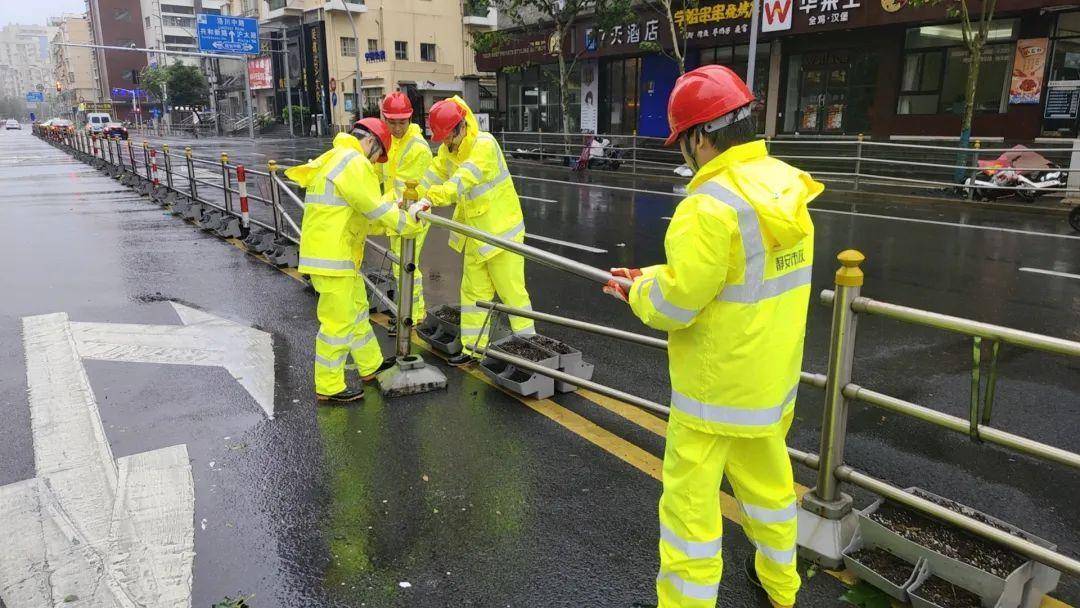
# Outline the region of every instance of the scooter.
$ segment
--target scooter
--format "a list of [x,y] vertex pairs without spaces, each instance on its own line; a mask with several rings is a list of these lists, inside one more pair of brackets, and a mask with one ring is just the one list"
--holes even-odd
[[1080,205],[1073,207],[1068,216],[1068,220],[1072,228],[1080,233]]
[[1067,180],[1067,173],[1041,155],[1021,145],[1017,145],[994,160],[978,160],[980,171],[965,180],[965,187],[973,188],[975,197],[981,200],[989,200],[1014,195],[1023,200],[1029,202],[1042,195],[1049,189],[1064,186]]

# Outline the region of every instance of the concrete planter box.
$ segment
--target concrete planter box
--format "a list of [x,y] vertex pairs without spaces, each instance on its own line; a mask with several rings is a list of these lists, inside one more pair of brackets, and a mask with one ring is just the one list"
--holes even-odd
[[[370,272],[365,273],[367,277],[379,292],[384,296],[387,301],[395,302],[395,293],[396,281],[392,273],[386,269],[382,271]],[[368,294],[369,311],[373,313],[383,313],[390,314],[391,310],[384,300],[371,292],[371,287],[368,285]]]
[[226,221],[229,216],[219,209],[211,208],[203,213],[201,218],[197,219],[196,221],[200,228],[206,231],[211,231],[215,232],[222,229]]
[[[546,336],[538,334],[531,336],[526,336],[527,340],[545,349],[556,353],[558,357],[557,369],[573,376],[587,380],[591,379],[594,369],[594,365],[583,361],[581,351],[562,342]],[[560,393],[567,393],[576,391],[579,387],[564,381],[555,381],[555,390]]]
[[446,321],[440,318],[437,313],[446,310],[460,311],[460,305],[444,305],[427,313],[424,320],[416,328],[417,335],[436,350],[452,356],[459,354],[462,350],[462,345],[460,341],[460,326]]
[[[880,499],[858,514],[858,532],[866,542],[881,547],[910,562],[916,562],[921,559],[932,574],[957,586],[972,592],[981,598],[984,608],[1031,608],[1039,605],[1041,596],[1055,587],[1060,574],[1050,569],[1037,569],[1032,561],[1026,561],[1004,578],[995,575],[916,543],[869,518],[885,501]],[[959,506],[967,514],[1007,530],[1016,535],[1049,548],[1055,547],[1046,541],[1023,531],[1003,521],[918,488],[907,488],[906,491],[940,503],[949,503]],[[913,586],[908,590],[914,599]],[[923,606],[935,606],[924,602]]]
[[[555,394],[555,383],[553,378],[539,373],[520,369],[503,361],[486,356],[480,363],[481,370],[495,383],[500,386],[523,396],[530,396],[539,399],[547,399]],[[558,354],[540,346],[532,345],[546,354],[546,358],[532,362],[545,367],[556,369],[560,358]],[[487,348],[498,350],[499,345],[504,344],[514,339],[514,335],[492,344]]]
[[877,547],[865,541],[857,530],[851,542],[843,552],[843,559],[846,567],[857,575],[859,579],[884,592],[898,601],[905,603],[909,601],[907,589],[912,585],[921,571],[922,561],[911,564],[911,571],[906,581],[898,585],[868,565],[851,556],[864,547]]
[[285,267],[294,268],[298,267],[298,247],[293,243],[285,238],[281,238],[272,242],[273,246],[271,250],[265,253],[266,257],[273,263],[279,267]]
[[274,235],[272,232],[257,230],[252,230],[244,241],[249,248],[260,253],[265,254],[273,250],[274,246]]
[[186,205],[181,214],[184,219],[189,220],[197,224],[199,223],[203,215],[204,205],[198,202],[191,202],[190,204]]

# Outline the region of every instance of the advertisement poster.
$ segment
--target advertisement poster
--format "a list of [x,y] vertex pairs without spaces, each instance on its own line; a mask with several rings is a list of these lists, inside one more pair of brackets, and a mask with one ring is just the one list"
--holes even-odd
[[1047,56],[1048,38],[1037,38],[1035,39],[1022,39],[1017,42],[1014,61],[1013,73],[1010,86],[1009,104],[1039,104],[1041,96]]
[[580,128],[581,132],[596,133],[598,128],[598,83],[597,60],[582,60],[580,72],[581,76],[581,88],[580,92],[582,96],[580,110]]
[[248,71],[252,90],[267,89],[274,89],[271,60],[268,56],[248,60]]

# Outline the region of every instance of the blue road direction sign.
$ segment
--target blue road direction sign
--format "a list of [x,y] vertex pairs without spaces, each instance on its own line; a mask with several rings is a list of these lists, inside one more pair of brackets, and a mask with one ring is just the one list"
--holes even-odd
[[198,14],[196,19],[197,25],[197,33],[200,51],[219,53],[248,54],[256,54],[260,53],[258,20],[253,18],[247,18],[207,14]]
[[43,92],[33,91],[26,93],[26,101],[29,103],[41,103],[45,101]]

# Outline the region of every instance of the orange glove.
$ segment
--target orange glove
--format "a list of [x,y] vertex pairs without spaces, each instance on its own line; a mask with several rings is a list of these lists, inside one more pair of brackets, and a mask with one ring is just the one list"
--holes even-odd
[[[613,278],[603,288],[603,292],[624,302],[628,302],[628,293],[625,287]],[[619,277],[631,280],[631,282],[642,275],[641,269],[621,268],[612,268],[610,271],[613,277]]]

